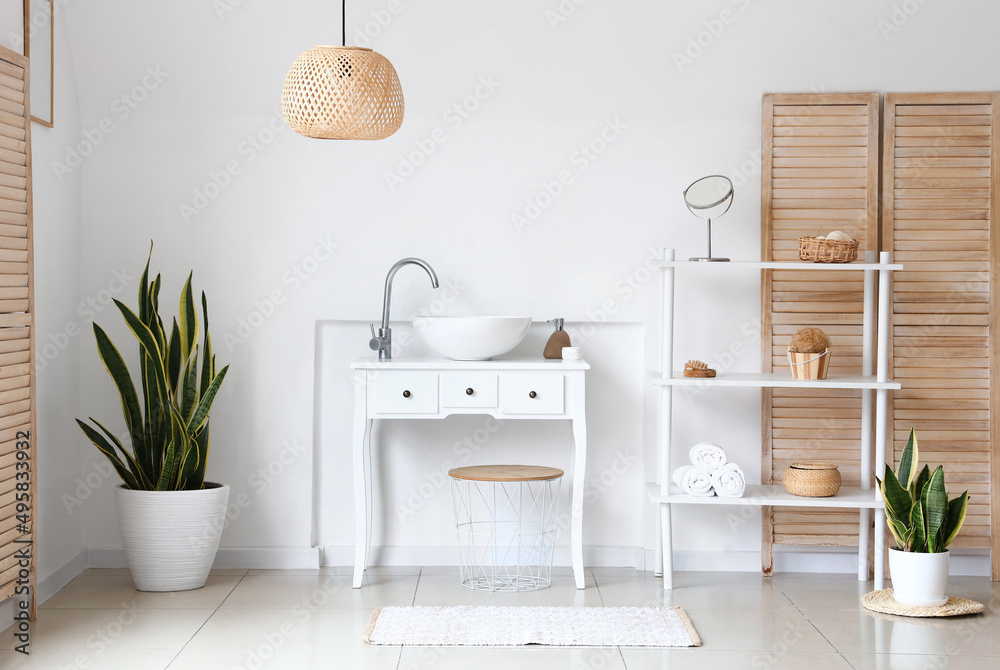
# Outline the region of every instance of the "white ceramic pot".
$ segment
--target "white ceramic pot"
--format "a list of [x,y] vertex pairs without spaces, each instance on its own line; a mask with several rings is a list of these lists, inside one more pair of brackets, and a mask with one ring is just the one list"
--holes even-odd
[[888,555],[894,599],[902,604],[921,607],[933,607],[943,605],[948,601],[946,590],[949,571],[949,552],[927,553],[905,552],[896,548],[890,548]]
[[230,486],[205,482],[205,489],[186,491],[136,491],[117,486],[116,499],[121,531],[129,568],[137,589],[141,591],[184,591],[203,587],[215,558],[225,521]]

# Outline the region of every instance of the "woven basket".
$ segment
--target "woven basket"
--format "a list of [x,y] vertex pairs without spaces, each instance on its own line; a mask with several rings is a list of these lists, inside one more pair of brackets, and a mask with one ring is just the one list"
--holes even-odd
[[841,263],[855,261],[858,256],[859,240],[853,240],[847,242],[809,237],[799,237],[799,258],[806,261],[830,263]]
[[782,479],[783,486],[792,495],[808,497],[829,497],[834,495],[840,490],[842,479],[837,465],[833,463],[809,461],[793,463],[785,469]]
[[368,48],[333,46],[318,46],[299,55],[287,74],[281,98],[281,110],[285,122],[297,133],[317,139],[341,139],[374,140],[383,139],[398,131],[403,119],[404,104],[401,86],[395,69],[385,57]]

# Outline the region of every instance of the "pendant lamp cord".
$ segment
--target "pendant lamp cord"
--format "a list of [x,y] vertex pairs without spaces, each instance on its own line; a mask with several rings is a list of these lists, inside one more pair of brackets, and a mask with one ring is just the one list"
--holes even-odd
[[342,0],[342,46],[346,46],[346,0]]

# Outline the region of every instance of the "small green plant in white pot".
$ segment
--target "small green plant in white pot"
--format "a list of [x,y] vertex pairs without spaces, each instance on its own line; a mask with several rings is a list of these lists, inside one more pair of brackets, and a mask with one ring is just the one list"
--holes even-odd
[[168,333],[159,314],[160,275],[149,281],[149,258],[140,280],[138,313],[115,299],[128,327],[138,341],[141,384],[138,391],[123,357],[100,325],[93,325],[99,354],[118,391],[131,450],[126,448],[115,434],[92,417],[93,426],[76,419],[83,432],[109,460],[124,483],[115,489],[119,521],[128,564],[137,588],[143,591],[178,591],[199,588],[205,584],[220,542],[228,502],[229,486],[204,481],[209,450],[209,412],[229,367],[217,371],[208,329],[207,299],[203,291],[201,301],[204,324],[204,341],[199,353],[199,322],[189,275],[181,292],[178,315]]
[[885,504],[886,522],[898,546],[889,549],[889,563],[895,599],[902,604],[923,607],[941,606],[947,602],[946,588],[949,569],[949,552],[947,548],[958,534],[964,522],[968,504],[968,491],[949,501],[945,485],[943,466],[938,466],[932,473],[926,464],[918,473],[918,445],[912,428],[895,473],[886,463],[884,479],[877,481]]

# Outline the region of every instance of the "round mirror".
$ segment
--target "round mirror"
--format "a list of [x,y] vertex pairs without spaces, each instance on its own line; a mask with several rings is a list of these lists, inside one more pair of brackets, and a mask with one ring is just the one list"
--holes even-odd
[[734,195],[734,189],[733,184],[729,178],[721,175],[711,175],[697,180],[688,187],[683,193],[685,202],[689,210],[700,218],[707,219],[707,240],[708,252],[706,257],[692,257],[691,261],[728,261],[728,258],[712,257],[712,243],[711,224],[713,216],[717,217],[726,213],[732,204]]
[[694,210],[704,210],[719,206],[727,201],[731,204],[734,191],[733,184],[729,178],[719,175],[713,175],[699,179],[689,186],[683,193],[686,204],[694,213],[699,214]]

